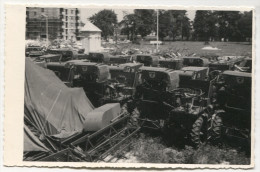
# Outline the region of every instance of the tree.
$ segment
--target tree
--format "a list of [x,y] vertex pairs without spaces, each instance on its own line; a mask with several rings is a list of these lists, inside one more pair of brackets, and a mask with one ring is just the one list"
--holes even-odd
[[219,37],[233,41],[240,41],[242,38],[241,32],[238,26],[238,22],[241,18],[241,13],[238,11],[215,11],[214,14],[217,18],[219,30]]
[[189,40],[191,33],[191,26],[190,22],[191,22],[189,18],[185,15],[182,21],[183,22],[182,25],[182,41],[184,36],[185,37],[186,37],[187,40]]
[[114,11],[105,9],[105,10],[100,11],[89,18],[90,21],[99,28],[101,29],[102,33],[101,32],[102,37],[104,37],[107,41],[107,37],[114,34],[114,28],[117,23],[117,16]]
[[189,19],[186,15],[186,12],[188,11],[182,10],[170,10],[166,11],[164,10],[160,10],[159,15],[159,35],[160,39],[162,39],[167,36],[173,40],[174,40],[178,37],[182,40],[184,36],[187,37],[189,37],[190,33],[190,23]]
[[248,11],[250,12],[243,12],[245,13],[241,14],[241,17],[239,21],[238,22],[238,27],[241,33],[241,37],[245,40],[247,38],[252,38],[252,11]]
[[176,28],[176,24],[175,26],[176,20],[173,15],[170,11],[160,10],[159,13],[159,37],[162,41],[164,38],[164,37],[168,36],[173,39],[174,39],[175,35],[176,34],[173,34],[177,32],[174,32]]
[[[136,35],[139,34],[143,37],[144,37],[150,34],[154,31],[155,32],[157,28],[156,24],[157,22],[157,15],[155,11],[154,10],[140,9],[136,9],[133,14],[129,14],[124,16],[123,20],[119,23],[123,27],[121,33],[128,35],[128,36],[131,40],[135,40]],[[175,41],[176,37],[180,37],[182,39],[185,35],[185,37],[189,37],[190,31],[190,23],[189,19],[186,15],[186,11],[184,10],[159,10],[159,37],[162,41],[164,37],[168,36]]]
[[188,17],[187,18],[186,13],[188,11],[184,10],[177,10],[179,11],[174,11],[174,15],[175,15],[177,19],[176,22],[178,34],[177,36],[179,36],[183,41],[183,37],[187,37],[187,39],[190,35],[190,29],[191,31],[190,25],[190,21]]
[[148,35],[154,30],[155,30],[155,17],[156,15],[154,10],[140,9],[136,9],[135,8],[134,13],[136,16],[137,21],[138,19],[137,26],[137,31],[142,37],[142,38]]
[[125,15],[123,19],[119,24],[119,25],[123,27],[121,31],[128,35],[128,39],[133,40],[137,39],[136,38],[137,30],[137,25],[138,25],[140,21],[139,21],[137,16],[134,14],[127,14],[129,15]]
[[154,10],[139,9],[135,9],[133,14],[131,14],[125,15],[123,19],[120,23],[120,24],[123,28],[122,27],[122,32],[123,34],[127,34],[131,41],[136,39],[136,35],[139,34],[143,37],[147,36],[148,35],[154,30],[155,24],[155,14]]
[[198,10],[195,15],[193,27],[194,27],[194,36],[197,40],[208,41],[211,39],[216,38],[218,35],[217,18],[213,13],[212,11],[206,11]]

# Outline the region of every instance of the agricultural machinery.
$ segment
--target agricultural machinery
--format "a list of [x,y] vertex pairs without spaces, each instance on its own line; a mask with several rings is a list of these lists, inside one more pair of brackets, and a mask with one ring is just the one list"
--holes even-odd
[[157,56],[146,54],[138,54],[140,55],[136,55],[136,62],[141,63],[145,64],[144,65],[144,66],[148,66],[157,67],[159,64],[159,57]]
[[129,98],[130,100],[131,95],[126,94],[125,89],[125,85],[119,83],[111,82],[110,77],[109,67],[104,64],[90,62],[79,60],[73,60],[65,63],[48,63],[47,68],[55,72],[58,77],[68,86],[73,87],[83,87],[86,94],[94,106],[97,107],[110,102],[119,102],[122,106]]
[[[128,141],[130,138],[135,137],[135,135],[140,129],[140,127],[132,125],[130,121],[131,115],[127,112],[122,109],[121,108],[119,103],[109,103],[95,109],[89,113],[84,121],[83,125],[84,129],[64,138],[57,138],[54,136],[50,136],[46,135],[41,141],[43,142],[45,146],[49,148],[49,151],[41,152],[32,152],[28,154],[24,154],[24,161],[45,161],[52,162],[56,161],[61,162],[97,162],[104,159],[112,153],[116,153],[122,151],[132,143]],[[28,125],[28,121],[26,119],[24,124]]]
[[209,92],[210,90],[210,84],[212,84],[212,80],[213,80],[217,77],[219,73],[218,71],[214,71],[210,73],[209,72],[209,68],[207,67],[201,67],[191,66],[189,67],[184,67],[180,70],[178,71],[179,73],[180,82],[179,84],[181,88],[197,88],[202,90],[205,94],[206,97]]
[[65,49],[48,49],[46,52],[47,54],[52,55],[61,55],[61,61],[63,62],[71,60],[80,59],[86,59],[87,56],[84,54],[79,54],[78,51],[73,50],[68,48],[63,48]]
[[163,59],[159,59],[159,63],[160,67],[168,68],[170,69],[179,70],[183,67],[183,63],[182,59],[178,58],[173,58],[175,59],[171,58],[167,58]]
[[109,53],[105,52],[90,52],[88,56],[87,55],[87,59],[91,62],[100,63],[108,63],[110,59],[110,57]]
[[31,58],[40,56],[44,55],[44,52],[43,47],[39,46],[30,46],[25,49],[25,53],[26,57],[33,57]]
[[183,66],[192,66],[203,67],[207,67],[209,64],[209,60],[205,58],[197,57],[183,57]]
[[245,58],[242,62],[241,60],[241,63],[238,65],[235,64],[235,66],[234,64],[235,70],[243,72],[247,72],[251,73],[252,71],[252,58],[247,58],[249,57]]
[[137,77],[138,80],[138,84],[136,88],[135,99],[136,106],[139,113],[139,118],[140,124],[143,128],[147,128],[161,130],[167,136],[167,140],[174,141],[178,146],[181,142],[182,146],[185,140],[191,143],[192,145],[197,146],[206,139],[207,120],[205,116],[206,112],[212,113],[210,108],[207,108],[207,98],[203,96],[203,92],[201,89],[191,88],[179,88],[179,72],[171,69],[150,67],[141,67]]
[[236,71],[224,71],[217,79],[213,86],[213,103],[215,111],[214,116],[212,120],[211,130],[212,134],[212,139],[219,142],[222,137],[232,138],[231,142],[236,143],[242,143],[246,148],[250,147],[251,139],[251,90],[252,82],[251,73],[240,72]]
[[112,54],[109,59],[109,60],[110,61],[105,64],[112,65],[117,65],[127,63],[131,63],[133,61],[132,56],[128,55],[116,55],[112,56]]
[[[24,113],[24,132],[25,136],[24,139],[25,147],[23,157],[23,161],[57,161],[61,162],[66,161],[83,162],[81,161],[94,162],[102,160],[113,153],[121,152],[132,143],[129,138],[133,137],[139,131],[140,127],[131,122],[131,114],[127,112],[125,108],[120,106],[120,103],[106,103],[98,108],[94,108],[84,93],[82,89],[71,89],[66,87],[51,71],[42,68],[36,65],[30,60],[26,58],[26,75],[25,90],[30,90],[25,94]],[[50,62],[53,66],[52,70],[56,70],[56,75],[62,67],[55,68],[55,64],[61,64],[68,72],[68,77],[65,81],[71,82],[72,87],[79,85],[84,88],[91,89],[98,86],[97,90],[102,87],[107,80],[109,75],[108,66],[106,65],[88,62],[76,61],[72,61],[61,63]],[[42,96],[39,100],[38,96]],[[48,118],[45,117],[48,113]]]
[[117,66],[109,66],[110,75],[111,77],[109,82],[121,84],[126,93],[126,94],[133,95],[136,85],[136,78],[137,72],[140,70],[138,69],[144,65],[141,63],[124,63],[126,64],[121,64]]
[[209,65],[210,73],[211,71],[215,71],[217,70],[222,72],[226,70],[233,70],[236,68],[233,66],[238,65],[243,61],[244,57],[240,56],[224,56],[222,57],[218,57],[218,60],[210,63]]
[[109,65],[118,65],[120,64],[132,62],[132,56],[128,55],[112,55],[107,52],[90,52],[87,58],[90,62],[101,63],[103,63]]

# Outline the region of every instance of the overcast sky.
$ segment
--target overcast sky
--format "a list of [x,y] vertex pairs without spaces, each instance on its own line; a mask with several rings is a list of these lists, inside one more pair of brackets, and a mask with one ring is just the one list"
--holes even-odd
[[[95,8],[90,9],[82,8],[81,10],[80,8],[81,14],[81,19],[83,22],[84,23],[87,19],[88,18],[92,16],[93,14],[97,13],[102,10],[104,9],[97,9],[99,8],[93,9]],[[133,9],[113,9],[116,14],[117,14],[118,22],[119,22],[123,19],[124,13],[129,14],[129,13],[133,13]],[[192,20],[193,20],[195,16],[195,12],[197,11],[193,10],[187,10],[187,16]]]

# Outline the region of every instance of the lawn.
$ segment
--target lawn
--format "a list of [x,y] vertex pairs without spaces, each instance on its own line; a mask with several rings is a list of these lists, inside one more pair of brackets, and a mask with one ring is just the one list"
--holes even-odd
[[111,162],[132,163],[156,163],[179,164],[211,164],[234,165],[246,165],[250,164],[250,157],[243,152],[239,151],[238,148],[234,148],[230,147],[224,145],[219,147],[208,144],[201,145],[198,149],[194,149],[186,145],[184,149],[180,149],[173,147],[169,147],[164,144],[163,140],[159,137],[153,137],[147,136],[140,132],[139,138],[132,138],[132,143],[128,150],[117,152],[115,161]]
[[[251,56],[252,52],[252,44],[251,44],[247,42],[209,42],[209,45],[205,45],[204,42],[179,41],[175,41],[177,42],[164,42],[164,44],[163,45],[159,45],[159,51],[162,52],[170,52],[179,53],[182,55],[189,55],[194,53],[199,56],[209,54],[215,54],[221,56],[227,56],[225,55],[232,56],[248,55]],[[138,49],[143,52],[151,52],[149,53],[155,52],[156,48],[156,45],[150,45],[149,42],[141,41],[140,44],[118,44],[117,47],[122,51],[132,49]],[[215,47],[219,49],[221,50],[203,50],[202,48],[208,46]],[[115,47],[115,45],[105,45],[108,47]]]

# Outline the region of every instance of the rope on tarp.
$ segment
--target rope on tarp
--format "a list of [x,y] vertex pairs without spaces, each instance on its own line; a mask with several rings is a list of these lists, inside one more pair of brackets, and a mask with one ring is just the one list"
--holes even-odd
[[45,118],[45,122],[43,123],[45,123],[43,128],[44,130],[47,124],[47,120],[53,109],[61,93],[61,89],[60,89],[58,94],[55,99],[55,101],[54,101],[50,110],[48,113],[47,117]]

